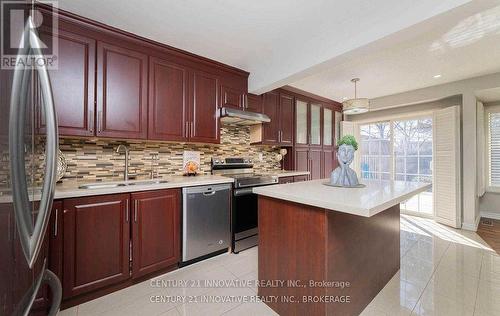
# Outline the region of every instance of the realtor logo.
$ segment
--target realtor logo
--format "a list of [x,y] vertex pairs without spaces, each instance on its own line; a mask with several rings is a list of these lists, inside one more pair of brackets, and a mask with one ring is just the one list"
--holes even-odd
[[18,1],[1,1],[1,38],[0,42],[1,64],[1,69],[13,69],[26,67],[33,68],[44,66],[51,70],[57,69],[58,35],[57,1],[37,1],[37,4],[43,4],[43,12],[27,3]]

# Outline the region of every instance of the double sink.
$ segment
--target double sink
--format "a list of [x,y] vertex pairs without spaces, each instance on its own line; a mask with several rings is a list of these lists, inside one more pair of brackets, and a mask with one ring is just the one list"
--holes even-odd
[[112,188],[129,186],[140,185],[152,185],[157,184],[168,183],[168,180],[147,180],[145,181],[126,182],[116,183],[100,183],[88,184],[79,186],[79,189],[101,189]]

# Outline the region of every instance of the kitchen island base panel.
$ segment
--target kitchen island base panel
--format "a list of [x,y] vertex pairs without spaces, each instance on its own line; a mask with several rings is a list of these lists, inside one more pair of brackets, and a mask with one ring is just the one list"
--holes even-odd
[[[400,211],[399,204],[389,208],[371,217],[365,217],[343,213],[267,197],[259,195],[259,267],[258,276],[260,281],[258,293],[273,310],[282,315],[359,315],[363,310],[400,268]],[[325,281],[331,283],[325,287],[320,282],[311,287],[310,281]],[[342,288],[336,282],[349,282],[350,286]],[[285,281],[284,286],[275,281]],[[302,286],[297,286],[296,280]]]

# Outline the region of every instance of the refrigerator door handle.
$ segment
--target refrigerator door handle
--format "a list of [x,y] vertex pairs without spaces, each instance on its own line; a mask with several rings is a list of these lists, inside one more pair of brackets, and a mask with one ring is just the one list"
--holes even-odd
[[19,304],[18,306],[23,308],[23,310],[17,310],[13,315],[21,315],[25,316],[29,315],[33,304],[42,285],[47,284],[51,290],[52,298],[52,304],[50,309],[48,313],[49,316],[56,316],[60,309],[60,305],[62,298],[62,287],[60,282],[57,276],[53,272],[46,268],[47,260],[45,260],[39,277],[35,281],[33,289],[25,295],[22,300],[23,304]]
[[[28,86],[31,73],[27,67],[17,66],[14,73],[9,121],[9,146],[13,203],[15,216],[23,252],[30,268],[33,268],[41,249],[44,236],[48,226],[55,189],[57,166],[58,135],[56,114],[48,72],[44,63],[37,63],[36,69],[41,87],[42,97],[42,105],[45,111],[46,125],[46,153],[43,185],[38,213],[35,224],[32,223],[28,185],[26,179],[24,138],[25,134],[24,127]],[[39,48],[42,47],[37,35],[29,32],[36,32],[32,18],[29,16],[21,41],[28,35],[33,42],[33,48],[20,48],[20,53],[24,55],[30,54],[37,60],[44,58]]]

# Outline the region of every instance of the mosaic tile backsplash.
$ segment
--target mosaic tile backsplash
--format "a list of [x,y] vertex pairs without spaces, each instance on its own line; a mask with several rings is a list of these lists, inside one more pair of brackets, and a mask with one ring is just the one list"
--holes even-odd
[[[279,152],[279,147],[263,146],[251,146],[249,127],[241,126],[222,126],[221,131],[221,145],[209,144],[174,143],[142,141],[124,141],[101,139],[95,140],[71,138],[60,138],[60,149],[66,157],[68,168],[62,181],[88,182],[122,180],[124,167],[124,154],[115,153],[117,146],[121,144],[127,145],[130,150],[130,158],[129,173],[140,179],[150,178],[152,162],[156,174],[160,177],[170,175],[182,175],[183,150],[200,151],[201,161],[201,173],[210,174],[210,164],[212,156],[223,157],[251,157],[254,162],[254,169],[259,172],[280,170],[280,163],[276,156]],[[158,160],[152,161],[152,154],[158,154]],[[259,154],[262,154],[262,160],[259,159]]]

